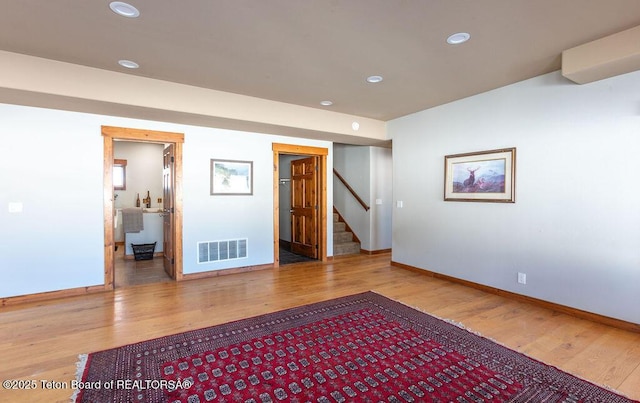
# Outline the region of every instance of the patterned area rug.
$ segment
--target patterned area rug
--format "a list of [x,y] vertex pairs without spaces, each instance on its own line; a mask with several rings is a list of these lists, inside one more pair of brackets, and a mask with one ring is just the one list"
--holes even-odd
[[81,389],[75,398],[77,402],[328,402],[634,402],[626,398],[537,361],[453,325],[371,292],[367,292],[238,321],[89,354],[81,374]]

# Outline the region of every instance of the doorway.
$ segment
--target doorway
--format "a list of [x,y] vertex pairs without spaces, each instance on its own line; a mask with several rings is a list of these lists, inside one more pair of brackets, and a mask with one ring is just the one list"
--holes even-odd
[[[163,265],[166,271],[173,280],[180,281],[183,275],[182,260],[182,148],[185,136],[181,133],[175,133],[135,129],[107,126],[102,126],[102,133],[104,145],[104,240],[105,289],[115,289],[115,252],[114,229],[114,196],[113,181],[114,141],[119,140],[166,144],[173,152],[168,158],[165,154],[163,177],[164,190],[163,221],[164,234],[163,251]],[[172,166],[169,179],[167,179],[167,160]],[[169,185],[169,193],[165,193]]]
[[[289,165],[280,167],[280,155],[294,155],[300,158],[297,168],[299,176],[296,183],[293,174],[290,179],[293,185],[290,192],[303,192],[304,196],[298,195],[303,205],[297,206],[291,205],[292,223],[292,241],[303,241],[298,243],[297,248],[306,250],[306,255],[311,255],[316,260],[327,261],[327,182],[326,173],[328,148],[301,146],[273,143],[274,161],[274,177],[273,181],[274,207],[274,267],[280,267],[280,204],[280,169],[290,169]],[[314,180],[307,180],[311,175],[312,170],[315,174]]]

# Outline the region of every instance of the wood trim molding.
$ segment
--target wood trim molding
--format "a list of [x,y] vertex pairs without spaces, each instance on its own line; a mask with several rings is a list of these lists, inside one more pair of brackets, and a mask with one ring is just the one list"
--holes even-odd
[[175,216],[174,226],[175,280],[180,281],[183,277],[183,166],[183,152],[184,134],[149,130],[107,126],[101,126],[104,146],[104,182],[103,186],[104,224],[104,254],[105,290],[114,290],[114,253],[115,245],[113,241],[114,237],[113,221],[114,217],[114,202],[113,179],[112,175],[114,156],[113,145],[114,139],[120,139],[141,142],[174,143],[175,161],[174,196],[175,200],[174,206]]
[[175,280],[180,282],[183,278],[183,142],[174,142],[174,176],[173,180],[174,190],[174,235],[173,244],[174,246]]
[[320,206],[318,215],[318,219],[320,223],[320,230],[318,235],[319,255],[318,261],[328,262],[327,253],[327,219],[328,215],[327,200],[327,164],[328,148],[286,144],[278,143],[272,143],[273,157],[273,177],[274,235],[273,241],[274,255],[274,259],[273,268],[280,268],[279,255],[279,216],[280,212],[279,205],[279,158],[280,154],[292,154],[297,155],[316,156],[320,172],[320,183],[318,189],[321,193],[320,198]]
[[103,140],[103,197],[104,233],[104,286],[106,290],[114,290],[114,263],[115,255],[114,234],[114,207],[115,209],[113,182],[113,163],[114,157],[113,138],[104,135]]
[[183,280],[191,280],[216,277],[227,275],[242,273],[265,270],[273,269],[275,265],[271,264],[266,264],[264,265],[258,265],[241,267],[218,270],[213,270],[204,272],[196,273],[189,273],[182,276]]
[[361,249],[361,254],[370,255],[374,255],[390,253],[392,252],[392,249],[390,247],[389,249],[371,250],[372,251],[369,250]]
[[128,140],[156,142],[179,143],[184,143],[184,134],[182,133],[167,132],[150,130],[129,128],[109,126],[101,126],[101,132],[103,136],[108,137]]
[[319,213],[320,219],[320,232],[319,236],[320,254],[320,260],[323,262],[327,262],[327,244],[328,240],[327,229],[328,214],[327,199],[327,161],[328,149],[321,149],[325,154],[318,154],[318,156],[321,174],[321,182],[319,185],[321,192],[321,198],[320,202],[321,206]]
[[432,277],[452,282],[493,294],[528,303],[576,317],[582,319],[584,319],[614,327],[627,331],[640,333],[640,324],[630,322],[578,309],[555,303],[492,287],[438,273],[428,270],[392,261],[390,265],[403,269],[408,270]]
[[272,151],[285,154],[315,155],[326,156],[328,155],[328,149],[319,147],[297,145],[278,143],[272,143]]
[[45,301],[55,299],[92,294],[111,290],[105,285],[96,285],[94,286],[90,286],[67,289],[31,294],[9,297],[5,297],[0,300],[1,301],[0,306],[10,306],[14,305]]
[[274,163],[273,168],[273,182],[272,184],[274,216],[273,217],[274,237],[273,241],[274,255],[274,268],[280,268],[279,251],[279,218],[280,214],[279,197],[279,152],[273,149],[273,159]]

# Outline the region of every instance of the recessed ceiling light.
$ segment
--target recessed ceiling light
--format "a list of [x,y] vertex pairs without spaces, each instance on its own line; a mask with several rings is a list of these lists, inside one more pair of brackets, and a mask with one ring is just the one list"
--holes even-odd
[[115,2],[111,2],[109,6],[112,11],[119,15],[130,18],[137,18],[140,14],[139,10],[133,6],[127,3],[118,1],[113,1]]
[[329,106],[333,105],[333,102],[328,100],[324,100],[326,101],[322,101],[319,103],[323,106]]
[[138,62],[137,64],[136,62],[129,60],[119,60],[118,63],[122,66],[129,69],[135,69],[139,68]]
[[451,35],[447,38],[447,43],[454,45],[463,43],[469,40],[470,38],[470,33],[461,32],[460,33],[456,33]]
[[366,81],[370,83],[378,83],[383,81],[383,77],[378,75],[375,75],[367,77]]
[[360,124],[356,121],[355,120],[352,124],[352,128],[354,131],[358,131],[360,127]]

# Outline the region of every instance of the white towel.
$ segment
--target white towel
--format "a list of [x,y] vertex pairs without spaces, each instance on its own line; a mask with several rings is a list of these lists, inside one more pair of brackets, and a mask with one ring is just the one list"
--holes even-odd
[[144,229],[143,222],[143,213],[141,208],[122,208],[123,232],[126,233],[138,233]]

